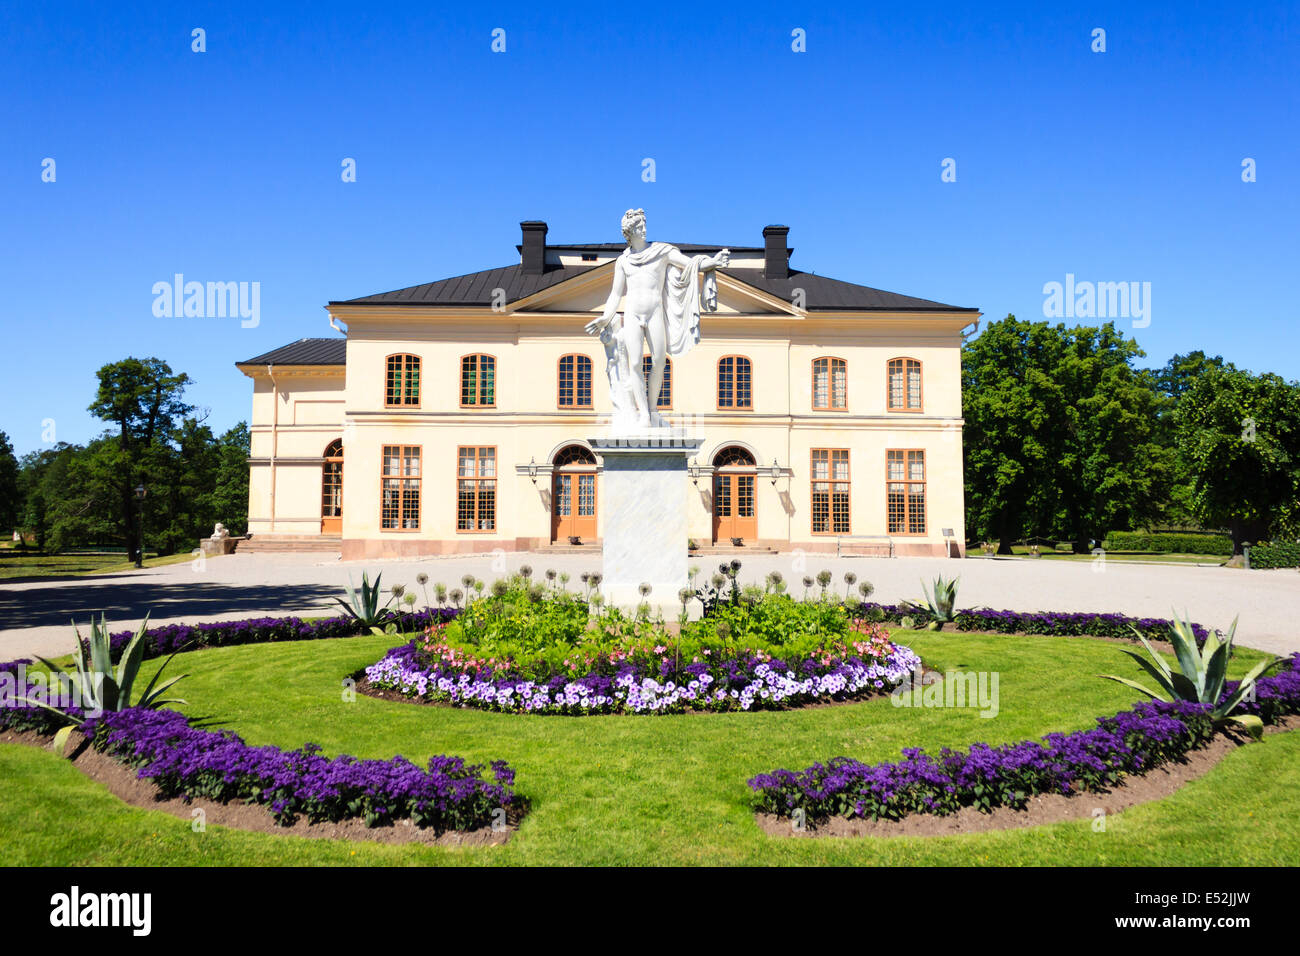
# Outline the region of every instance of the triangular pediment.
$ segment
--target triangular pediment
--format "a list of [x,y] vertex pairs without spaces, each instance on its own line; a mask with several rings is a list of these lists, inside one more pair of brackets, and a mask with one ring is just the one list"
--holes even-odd
[[[545,289],[510,304],[510,311],[520,313],[600,313],[603,309],[613,281],[614,262],[610,261],[578,276]],[[802,312],[784,300],[744,282],[733,273],[741,271],[735,269],[732,274],[718,273],[718,303],[715,315],[778,315],[801,316]]]

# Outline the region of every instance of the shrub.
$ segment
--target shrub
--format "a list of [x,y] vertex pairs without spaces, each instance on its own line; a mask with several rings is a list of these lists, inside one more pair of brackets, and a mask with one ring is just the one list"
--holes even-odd
[[68,674],[48,659],[39,658],[56,680],[66,677],[77,705],[59,707],[38,695],[22,694],[19,702],[42,707],[65,723],[55,734],[54,749],[61,754],[72,730],[83,722],[85,714],[94,715],[131,708],[156,709],[165,704],[186,702],[181,700],[163,698],[163,694],[186,675],[175,677],[160,685],[158,681],[170,658],[156,672],[145,688],[133,699],[135,685],[145,648],[143,641],[148,621],[147,617],[124,649],[116,666],[111,661],[111,641],[105,617],[101,614],[99,625],[92,621],[89,640],[83,640],[74,625],[76,640],[74,654],[75,673]]
[[1160,691],[1154,691],[1142,684],[1122,676],[1100,675],[1104,678],[1125,684],[1156,700],[1169,701],[1180,700],[1203,704],[1211,708],[1209,715],[1217,726],[1227,722],[1237,723],[1258,738],[1262,733],[1262,722],[1258,716],[1244,713],[1232,714],[1263,672],[1284,660],[1279,656],[1257,663],[1237,685],[1237,689],[1231,693],[1224,693],[1227,663],[1231,656],[1237,621],[1235,617],[1226,635],[1221,640],[1217,632],[1209,634],[1204,641],[1204,654],[1198,646],[1189,622],[1175,619],[1167,632],[1180,670],[1175,672],[1141,635],[1136,633],[1150,655],[1149,660],[1130,650],[1122,651],[1135,660],[1158,684]]
[[954,610],[959,578],[946,582],[941,574],[935,580],[931,589],[927,590],[923,581],[922,588],[925,599],[919,602],[904,601],[904,605],[914,614],[927,621],[926,628],[936,631],[941,630],[944,624],[953,622],[955,618]]
[[1300,567],[1300,543],[1280,542],[1278,543],[1258,545],[1250,549],[1249,555],[1251,569],[1289,568]]
[[540,591],[520,576],[496,581],[490,595],[473,599],[463,612],[447,628],[447,639],[480,648],[488,654],[531,653],[557,643],[572,643],[587,629],[590,613],[588,602],[582,596],[563,590]]
[[1216,534],[1121,532],[1110,532],[1101,545],[1107,551],[1138,551],[1231,556],[1233,552],[1232,541],[1229,536]]

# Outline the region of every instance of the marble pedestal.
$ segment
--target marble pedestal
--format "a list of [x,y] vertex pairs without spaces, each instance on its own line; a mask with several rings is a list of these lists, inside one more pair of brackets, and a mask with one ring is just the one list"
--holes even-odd
[[702,440],[671,429],[659,429],[640,435],[590,438],[591,448],[603,460],[601,510],[603,517],[603,581],[600,589],[607,603],[632,609],[643,600],[637,588],[643,583],[651,585],[650,603],[671,607],[678,601],[678,592],[687,586],[688,506],[687,461],[698,452]]

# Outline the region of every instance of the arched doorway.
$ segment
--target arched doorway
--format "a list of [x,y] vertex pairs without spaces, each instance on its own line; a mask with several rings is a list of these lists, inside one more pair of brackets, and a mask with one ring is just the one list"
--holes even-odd
[[566,544],[570,538],[577,538],[587,544],[596,538],[596,460],[592,451],[584,446],[573,444],[560,449],[553,458],[552,541]]
[[331,442],[324,451],[322,467],[321,522],[321,534],[342,534],[342,511],[343,447],[341,438]]
[[715,544],[736,539],[752,542],[757,536],[755,488],[757,470],[755,459],[749,451],[738,446],[726,446],[714,456],[713,507],[713,540]]

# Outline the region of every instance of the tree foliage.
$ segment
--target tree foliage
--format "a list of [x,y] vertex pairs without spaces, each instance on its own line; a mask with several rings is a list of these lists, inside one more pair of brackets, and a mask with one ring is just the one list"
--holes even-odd
[[967,526],[972,535],[999,541],[999,551],[1009,554],[1011,541],[1028,536],[1067,539],[1083,552],[1113,529],[1128,529],[1155,516],[1168,489],[1172,468],[1172,453],[1158,441],[1157,415],[1160,403],[1151,374],[1135,369],[1133,361],[1143,354],[1134,341],[1121,336],[1111,323],[1095,328],[1025,322],[1011,316],[990,325],[963,349],[963,399]]
[[0,530],[7,535],[16,528],[20,517],[22,499],[21,495],[18,463],[11,443],[7,434],[0,430]]
[[[38,547],[52,551],[117,543],[132,552],[138,545],[140,507],[134,488],[142,484],[147,490],[143,510],[146,549],[166,554],[193,548],[220,520],[236,535],[244,532],[247,522],[249,429],[243,422],[217,437],[183,398],[189,378],[156,358],[129,358],[100,368],[96,396],[89,409],[112,427],[85,445],[62,444],[25,455],[18,469],[18,523],[35,537]],[[3,455],[0,451],[0,494],[3,488]]]
[[1270,373],[1258,375],[1227,365],[1205,367],[1180,397],[1173,418],[1178,453],[1190,481],[1189,505],[1202,524],[1230,529],[1236,554],[1245,541],[1257,541],[1300,531],[1300,385]]

